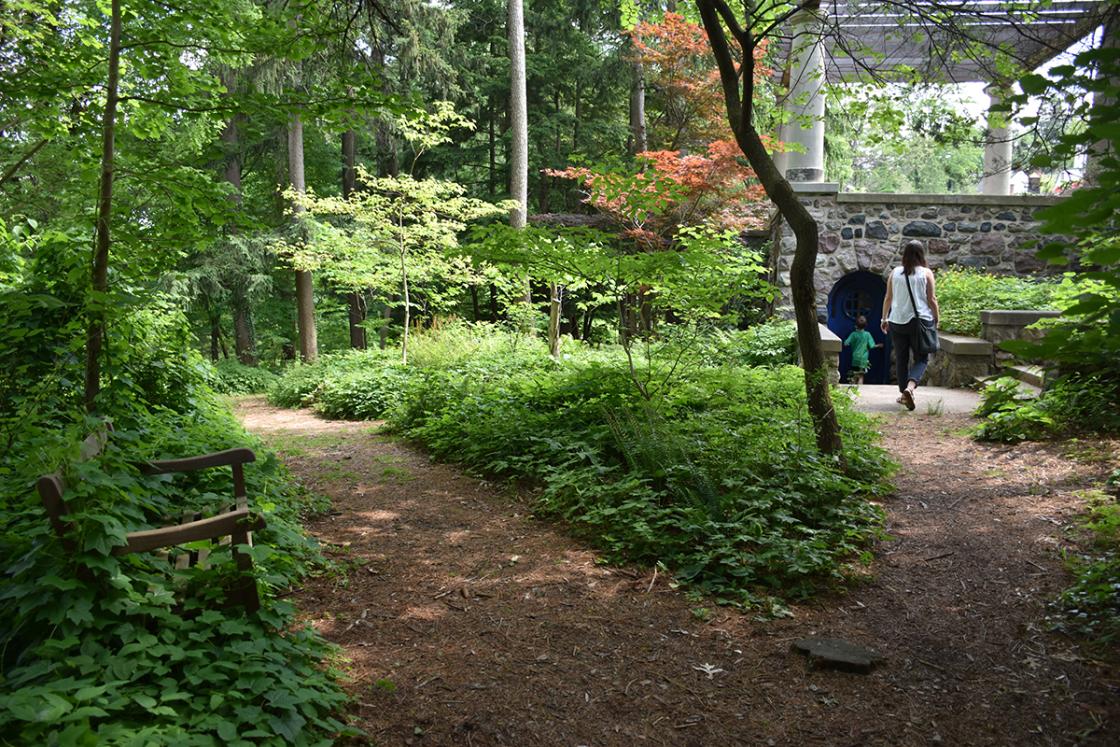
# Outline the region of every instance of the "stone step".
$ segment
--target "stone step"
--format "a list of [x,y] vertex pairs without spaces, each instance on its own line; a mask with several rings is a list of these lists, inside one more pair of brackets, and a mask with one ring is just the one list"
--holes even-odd
[[1040,366],[1020,365],[1005,366],[1006,373],[1024,383],[1029,384],[1041,389],[1044,384],[1045,372]]

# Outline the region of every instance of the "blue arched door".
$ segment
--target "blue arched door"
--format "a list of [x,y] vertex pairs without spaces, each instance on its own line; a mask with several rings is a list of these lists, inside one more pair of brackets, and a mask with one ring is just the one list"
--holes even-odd
[[[867,320],[866,330],[870,332],[877,343],[883,343],[883,347],[870,351],[870,369],[865,379],[866,384],[889,384],[890,340],[881,332],[880,323],[886,291],[885,281],[878,275],[865,271],[858,271],[842,277],[830,291],[828,328],[844,341],[856,327],[856,318],[862,314]],[[851,349],[846,346],[841,349],[840,372],[842,381],[847,381],[851,362]]]

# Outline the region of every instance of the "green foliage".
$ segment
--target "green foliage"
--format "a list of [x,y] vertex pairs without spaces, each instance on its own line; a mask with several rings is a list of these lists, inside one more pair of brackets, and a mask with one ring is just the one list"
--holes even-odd
[[1072,279],[1054,280],[998,275],[962,268],[948,268],[937,272],[936,279],[937,293],[941,311],[940,328],[946,332],[971,336],[979,336],[981,329],[979,312],[983,310],[1005,310],[1056,309],[1062,289],[1073,285]]
[[1054,605],[1058,613],[1049,618],[1053,628],[1092,639],[1096,643],[1109,644],[1120,639],[1120,507],[1114,498],[1100,491],[1091,491],[1088,496],[1089,509],[1082,526],[1090,533],[1090,546],[1086,552],[1069,557],[1069,565],[1076,578],[1075,583],[1060,596]]
[[[1051,432],[1084,431],[1110,433],[1120,432],[1120,414],[1116,406],[1120,385],[1120,221],[1120,130],[1115,126],[1120,116],[1120,89],[1116,83],[1120,69],[1120,50],[1108,47],[1080,52],[1072,64],[1050,69],[1048,78],[1034,73],[1023,80],[1024,91],[1047,91],[1064,101],[1087,125],[1065,132],[1048,155],[1039,155],[1035,165],[1043,166],[1064,161],[1077,152],[1093,151],[1100,154],[1088,166],[1096,181],[1077,190],[1062,201],[1039,212],[1044,234],[1064,237],[1043,246],[1038,255],[1054,264],[1068,264],[1076,280],[1073,291],[1062,295],[1065,306],[1061,319],[1046,326],[1046,335],[1037,342],[1018,341],[1005,343],[1004,348],[1024,357],[1047,361],[1056,381],[1043,395],[1039,405],[1055,422]],[[1095,91],[1092,104],[1078,94],[1082,89]]]
[[[81,303],[89,246],[64,235],[43,233],[16,280],[0,291],[0,315],[14,323],[0,328],[0,356],[11,366],[0,390],[0,565],[4,570],[0,594],[0,734],[19,744],[236,743],[312,744],[346,729],[330,715],[344,701],[333,670],[322,665],[333,651],[307,627],[296,622],[293,607],[273,597],[322,564],[315,546],[298,525],[300,515],[315,507],[291,485],[276,459],[244,432],[206,384],[213,374],[193,349],[184,318],[170,298],[155,295],[144,304],[122,287],[108,337],[107,380],[99,405],[116,427],[104,452],[95,460],[80,462],[77,445],[102,422],[82,413]],[[229,469],[208,470],[176,478],[141,476],[134,463],[147,459],[190,456],[247,444],[257,450],[259,460],[246,468],[248,494],[268,525],[251,551],[264,606],[258,616],[219,608],[233,571],[228,548],[214,550],[210,570],[175,571],[155,554],[111,556],[128,532],[164,524],[188,509],[211,512],[233,493]],[[37,477],[59,469],[66,475],[74,551],[65,550],[53,532],[34,486]]]
[[214,371],[211,384],[215,391],[224,394],[254,394],[267,392],[278,380],[277,375],[266,369],[255,366],[248,366],[232,359],[220,361],[213,366]]
[[[844,475],[817,453],[804,398],[803,375],[797,367],[749,368],[738,365],[715,367],[692,360],[667,377],[673,356],[656,355],[652,371],[639,370],[636,375],[664,382],[651,402],[640,397],[625,357],[618,348],[578,353],[555,361],[543,355],[539,340],[534,347],[519,343],[514,333],[450,325],[447,332],[420,336],[416,351],[428,348],[423,365],[401,366],[368,356],[353,355],[298,369],[300,378],[318,370],[322,383],[307,398],[332,417],[388,417],[392,428],[423,443],[432,453],[488,475],[534,481],[542,487],[537,506],[542,514],[562,517],[615,561],[664,564],[679,581],[732,604],[751,605],[770,594],[799,598],[844,575],[845,566],[878,530],[881,513],[867,498],[879,491],[889,466],[864,418],[837,399],[849,449],[850,476]],[[777,342],[788,333],[784,324],[753,336]],[[773,364],[772,351],[785,345],[777,343],[762,356]]]
[[710,363],[717,365],[721,362],[727,365],[754,367],[775,367],[795,364],[797,360],[796,339],[796,324],[789,320],[775,320],[754,325],[745,330],[722,332],[715,329],[705,338],[716,343],[708,359]]
[[803,378],[799,370],[694,370],[684,375],[655,407],[639,399],[623,363],[566,364],[550,369],[498,371],[478,361],[466,367],[427,372],[407,389],[403,405],[392,413],[392,425],[436,453],[488,474],[532,479],[544,485],[538,502],[542,513],[563,517],[616,561],[662,563],[681,581],[730,603],[749,605],[768,592],[793,597],[807,595],[825,579],[839,577],[842,565],[876,530],[879,512],[865,500],[887,468],[881,452],[869,443],[855,413],[845,412],[856,479],[840,475],[817,454],[803,399]]
[[983,172],[982,128],[970,117],[961,113],[952,90],[924,82],[919,85],[896,84],[882,87],[841,87],[833,93],[826,110],[826,153],[828,173],[840,182],[844,191],[907,193],[975,193]]
[[1046,411],[1047,407],[1022,389],[1017,379],[1010,377],[1002,377],[985,386],[981,393],[981,400],[974,414],[984,420],[973,429],[973,435],[979,440],[1012,443],[1044,437],[1054,424],[1054,420]]
[[1014,378],[1004,377],[989,384],[981,393],[981,402],[974,414],[984,419],[973,431],[978,440],[1016,442],[1082,434],[1108,434],[1120,432],[1120,412],[1115,405],[1120,399],[1120,383],[1114,377],[1097,373],[1086,374],[1071,372],[1056,379],[1039,398],[1024,393]]

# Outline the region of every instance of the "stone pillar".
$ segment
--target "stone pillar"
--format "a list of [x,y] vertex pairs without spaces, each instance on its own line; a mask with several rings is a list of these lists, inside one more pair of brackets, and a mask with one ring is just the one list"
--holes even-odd
[[984,88],[990,100],[987,122],[986,138],[983,162],[983,174],[981,182],[981,193],[987,195],[1009,195],[1011,188],[1011,167],[1013,146],[1009,131],[1008,112],[995,110],[999,105],[1006,90],[1002,85],[992,84]]
[[779,141],[796,146],[799,152],[789,151],[779,154],[777,164],[789,182],[824,182],[824,160],[825,62],[823,44],[824,25],[820,11],[815,8],[806,8],[796,13],[789,22],[790,33],[793,37],[788,70],[788,92],[782,104],[786,119],[779,131]]

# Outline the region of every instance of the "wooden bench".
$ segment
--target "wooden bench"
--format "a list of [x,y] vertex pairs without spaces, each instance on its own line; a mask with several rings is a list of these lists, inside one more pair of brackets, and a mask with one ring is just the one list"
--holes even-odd
[[[252,558],[237,549],[239,545],[252,545],[252,532],[265,528],[264,519],[249,510],[245,488],[243,464],[255,461],[254,451],[246,448],[236,448],[201,456],[139,463],[138,467],[143,474],[152,475],[184,472],[223,466],[231,466],[233,477],[233,502],[220,508],[213,516],[204,517],[199,514],[188,514],[181,517],[181,523],[128,533],[126,544],[113,549],[114,556],[168,549],[164,554],[176,568],[207,567],[210,551],[207,547],[192,549],[177,547],[187,543],[209,540],[211,546],[232,545],[231,552],[239,577],[227,594],[227,604],[241,605],[251,612],[258,610],[260,605],[255,580],[251,574]],[[70,522],[65,501],[66,483],[60,472],[38,478],[37,488],[52,526],[67,550],[73,552],[76,548],[69,536]],[[81,459],[86,460],[99,454],[107,442],[110,430],[106,429],[90,435],[82,444]]]

